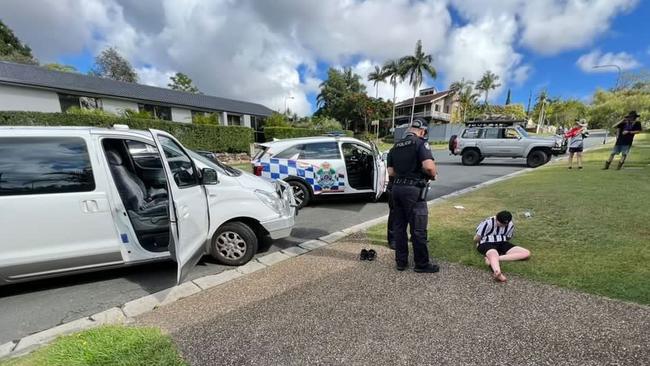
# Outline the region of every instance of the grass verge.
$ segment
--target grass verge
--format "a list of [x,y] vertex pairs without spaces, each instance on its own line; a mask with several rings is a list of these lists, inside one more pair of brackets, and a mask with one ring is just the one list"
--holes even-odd
[[160,330],[153,328],[142,328],[118,326],[104,326],[57,339],[55,342],[26,356],[0,361],[0,366],[47,366],[106,365],[120,365],[124,366],[139,365],[186,365],[179,355],[174,344],[169,337],[162,334]]
[[[516,233],[513,242],[531,250],[533,255],[529,261],[504,263],[502,267],[506,273],[516,273],[532,279],[606,296],[650,305],[650,209],[650,134],[637,136],[628,161],[622,171],[601,169],[610,149],[603,149],[585,154],[585,169],[567,170],[566,162],[561,162],[437,205],[430,209],[429,231],[430,251],[435,258],[485,268],[483,260],[476,250],[472,240],[476,226],[483,219],[505,209],[512,211],[516,224]],[[385,224],[369,229],[369,237],[377,244],[385,244]],[[532,218],[525,218],[524,212],[532,212]],[[465,209],[457,209],[453,207],[462,205]]]

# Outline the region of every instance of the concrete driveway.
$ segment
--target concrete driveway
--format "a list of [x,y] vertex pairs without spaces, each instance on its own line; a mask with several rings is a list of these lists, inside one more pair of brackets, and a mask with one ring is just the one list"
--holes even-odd
[[379,259],[373,262],[360,262],[356,257],[366,240],[359,236],[346,242],[316,250],[153,311],[138,319],[138,325],[158,326],[169,332],[178,345],[185,359],[193,365],[310,365],[317,364],[378,365],[645,365],[650,364],[650,308],[607,299],[532,282],[511,275],[507,284],[493,283],[489,271],[443,263],[439,274],[418,274],[410,270],[398,272],[394,269],[393,252],[378,246]]

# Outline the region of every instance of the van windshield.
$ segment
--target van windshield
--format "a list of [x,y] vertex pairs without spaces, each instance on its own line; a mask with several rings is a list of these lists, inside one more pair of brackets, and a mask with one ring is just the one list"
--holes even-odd
[[189,151],[191,157],[216,170],[221,173],[225,174],[228,176],[235,177],[240,176],[243,174],[240,170],[223,163],[219,161],[215,161],[207,158],[193,151]]
[[528,132],[521,126],[517,125],[516,128],[522,136],[528,138],[529,136]]

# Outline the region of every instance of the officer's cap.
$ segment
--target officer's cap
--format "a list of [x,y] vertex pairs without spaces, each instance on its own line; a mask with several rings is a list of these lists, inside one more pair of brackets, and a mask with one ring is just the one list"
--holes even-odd
[[412,122],[410,126],[412,128],[424,129],[428,129],[428,124],[426,120],[422,118],[415,118]]

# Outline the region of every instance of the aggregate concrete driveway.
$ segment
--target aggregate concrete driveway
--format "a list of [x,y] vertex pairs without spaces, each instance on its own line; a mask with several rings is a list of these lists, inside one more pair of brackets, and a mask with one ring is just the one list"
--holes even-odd
[[[161,262],[129,268],[77,275],[36,282],[0,287],[0,344],[70,321],[93,314],[175,285],[176,267],[174,262]],[[296,220],[296,224],[291,237],[275,242],[268,248],[267,253],[283,249],[386,214],[387,206],[385,202],[371,203],[364,199],[347,198],[317,202],[302,210]],[[450,157],[446,150],[435,150],[434,155],[439,167],[440,177],[432,186],[428,199],[433,199],[443,195],[523,169],[525,165],[524,159],[487,159],[483,164],[473,167],[462,167],[459,157]],[[207,258],[190,273],[190,279],[220,272],[230,268],[216,263]],[[602,143],[601,137],[587,139],[586,146],[594,146]]]
[[[650,365],[650,308],[540,284],[511,276],[506,284],[493,283],[488,271],[452,264],[442,264],[440,274],[418,274],[412,271],[396,272],[391,250],[377,246],[378,260],[374,262],[359,262],[357,255],[364,241],[360,235],[343,243],[319,249],[155,310],[138,318],[137,324],[159,326],[169,332],[179,347],[185,359],[193,365],[310,365],[314,364],[389,365]],[[534,258],[527,265],[534,265]]]

